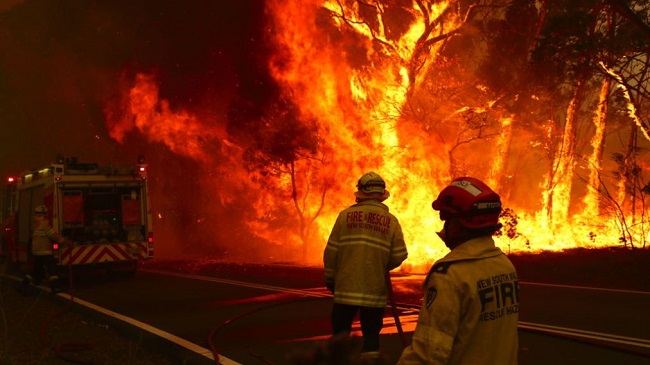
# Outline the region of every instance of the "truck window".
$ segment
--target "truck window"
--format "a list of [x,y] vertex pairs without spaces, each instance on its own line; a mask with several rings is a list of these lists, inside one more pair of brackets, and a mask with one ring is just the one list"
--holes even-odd
[[140,194],[133,189],[130,194],[122,196],[122,215],[125,229],[127,232],[127,241],[144,241],[144,230],[142,212],[142,202]]
[[83,196],[82,191],[78,190],[73,191],[64,191],[62,198],[62,220],[64,229],[67,228],[74,228],[83,227],[84,223],[83,204]]
[[102,244],[145,240],[145,221],[142,214],[141,188],[125,187],[91,187],[85,188],[69,189],[63,191],[64,203],[64,233],[80,244]]
[[125,226],[138,225],[142,225],[142,203],[138,194],[134,193],[135,194],[123,195],[122,198],[122,211],[123,221]]

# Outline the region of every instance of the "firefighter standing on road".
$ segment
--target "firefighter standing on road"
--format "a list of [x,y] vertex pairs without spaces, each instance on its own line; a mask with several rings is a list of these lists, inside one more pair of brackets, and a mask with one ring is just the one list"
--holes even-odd
[[69,242],[54,229],[50,225],[47,219],[47,215],[48,211],[46,206],[42,205],[34,208],[34,229],[32,235],[32,242],[31,251],[34,259],[32,272],[23,279],[23,289],[26,291],[30,283],[37,285],[44,279],[47,279],[49,287],[53,293],[61,292],[61,290],[57,285],[58,277],[55,273],[55,260],[53,254],[52,244],[56,242],[62,245]]
[[401,226],[397,218],[389,212],[389,208],[382,202],[390,196],[383,178],[375,172],[368,172],[358,180],[355,204],[339,213],[328,240],[324,253],[324,265],[326,286],[334,295],[331,317],[332,330],[334,335],[350,333],[354,317],[359,313],[363,339],[361,359],[370,363],[379,359],[379,335],[383,325],[383,318],[387,301],[387,276],[390,270],[398,267],[408,257]]
[[501,210],[500,197],[480,180],[470,177],[462,177],[452,181],[450,185],[443,189],[431,206],[440,213],[440,218],[444,223],[443,231],[437,233],[451,251],[432,266],[423,285],[424,297],[411,345],[404,350],[398,362],[399,365],[434,364],[517,365],[518,341],[517,325],[518,317],[519,289],[516,271],[511,262],[495,244],[491,235],[502,227],[498,221]]

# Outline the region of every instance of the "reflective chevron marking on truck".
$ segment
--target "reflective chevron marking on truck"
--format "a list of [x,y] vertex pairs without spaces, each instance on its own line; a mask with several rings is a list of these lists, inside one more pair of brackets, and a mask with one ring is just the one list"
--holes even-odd
[[89,264],[94,263],[109,262],[147,258],[147,248],[145,243],[121,243],[119,244],[91,245],[87,246],[80,246],[69,249],[64,249],[61,260],[61,264],[65,265],[70,264]]

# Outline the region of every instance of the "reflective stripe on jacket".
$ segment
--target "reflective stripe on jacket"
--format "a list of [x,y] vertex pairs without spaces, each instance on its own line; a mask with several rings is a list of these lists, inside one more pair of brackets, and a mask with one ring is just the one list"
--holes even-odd
[[334,302],[344,304],[381,308],[386,306],[387,300],[386,276],[389,271],[399,266],[407,257],[407,251],[401,226],[397,218],[390,213],[386,205],[376,200],[364,200],[344,210],[339,214],[329,237],[324,253],[325,281],[335,282]]
[[423,302],[411,345],[404,350],[398,363],[399,365],[424,364],[435,364],[512,365],[517,364],[518,338],[517,327],[519,299],[519,287],[515,269],[511,262],[499,248],[495,246],[492,237],[484,236],[466,242],[457,247],[436,263],[429,272],[423,286],[425,290]]
[[52,242],[59,242],[64,239],[51,227],[46,219],[35,219],[35,227],[32,236],[32,253],[35,255],[50,255],[53,253],[52,248]]

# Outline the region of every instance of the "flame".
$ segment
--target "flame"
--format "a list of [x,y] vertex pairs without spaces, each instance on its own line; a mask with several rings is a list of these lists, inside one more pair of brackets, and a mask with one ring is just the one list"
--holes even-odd
[[207,162],[203,141],[214,136],[218,132],[206,128],[199,122],[197,117],[185,111],[171,111],[168,101],[158,99],[159,89],[154,75],[140,73],[136,75],[134,83],[123,102],[125,110],[120,111],[121,115],[118,117],[112,108],[107,110],[110,136],[118,141],[123,142],[125,134],[129,131],[137,128],[154,142],[164,142],[173,152]]
[[[411,265],[418,265],[440,255],[444,246],[429,242],[437,229],[437,217],[430,208],[432,191],[446,184],[445,164],[437,165],[421,160],[423,156],[437,156],[436,147],[428,144],[418,127],[398,118],[407,100],[412,80],[406,67],[411,62],[416,50],[417,38],[424,30],[423,18],[418,9],[408,9],[414,16],[410,29],[400,39],[389,39],[379,12],[369,19],[361,14],[360,5],[353,1],[348,9],[340,2],[329,1],[322,4],[315,2],[276,2],[270,8],[279,29],[277,43],[290,49],[292,63],[280,62],[270,64],[273,74],[304,113],[317,118],[330,146],[327,168],[322,170],[321,175],[336,176],[340,182],[327,197],[331,207],[317,222],[319,235],[324,243],[338,211],[354,202],[352,194],[357,177],[367,171],[376,170],[388,181],[392,197],[386,202],[402,221],[409,246]],[[332,19],[331,32],[348,33],[360,42],[353,45],[321,43],[313,44],[324,39],[323,30],[308,26],[294,19],[316,16],[319,11],[325,11]],[[340,61],[342,58],[365,63],[362,68]],[[439,4],[435,12],[441,12],[446,8],[446,4]],[[381,25],[375,27],[367,26],[370,22]],[[296,35],[302,35],[302,40],[295,39]]]
[[[120,107],[106,110],[112,137],[121,142],[129,131],[138,130],[154,142],[162,142],[175,152],[202,162],[213,176],[219,176],[219,188],[212,186],[225,205],[242,200],[251,204],[258,216],[246,218],[252,232],[282,247],[279,255],[314,264],[320,263],[322,250],[338,212],[354,202],[353,191],[359,176],[368,171],[377,171],[386,179],[391,196],[386,203],[402,224],[410,256],[402,266],[402,271],[421,272],[448,251],[434,234],[443,226],[430,204],[437,194],[452,178],[462,174],[473,175],[484,180],[498,192],[510,181],[520,182],[518,188],[502,194],[505,206],[511,208],[504,217],[506,231],[496,238],[497,245],[507,252],[558,250],[574,247],[606,247],[619,242],[621,228],[615,213],[604,211],[597,190],[587,190],[579,206],[574,203],[576,167],[575,154],[575,115],[578,97],[568,107],[561,151],[550,159],[552,166],[528,166],[520,175],[538,173],[536,178],[506,174],[515,155],[541,149],[541,144],[532,132],[515,129],[516,122],[523,117],[514,115],[501,116],[494,110],[495,100],[484,107],[469,106],[454,110],[440,105],[439,134],[433,132],[432,122],[404,116],[425,113],[418,105],[418,91],[429,86],[425,75],[436,64],[440,43],[425,41],[448,36],[461,25],[462,19],[445,1],[421,8],[416,4],[399,15],[407,29],[398,34],[389,32],[390,10],[377,3],[364,4],[354,1],[270,1],[267,11],[273,23],[272,41],[278,51],[269,63],[269,70],[280,86],[283,95],[297,106],[301,121],[315,121],[315,134],[319,136],[318,150],[308,158],[300,158],[273,167],[272,172],[248,171],[242,167],[245,144],[229,137],[221,123],[204,120],[185,110],[173,110],[168,101],[159,99],[156,78],[140,73],[125,93]],[[604,138],[604,117],[594,117],[597,132],[592,140],[594,152],[589,161],[599,171],[598,143]],[[471,141],[472,146],[465,160],[452,163],[450,151]],[[468,120],[480,126],[481,137],[459,129],[459,120]],[[546,138],[551,141],[557,132],[556,121],[549,121]],[[599,175],[591,175],[592,185],[598,183]],[[218,151],[218,159],[206,150]],[[601,108],[596,114],[604,115],[607,111]]]

